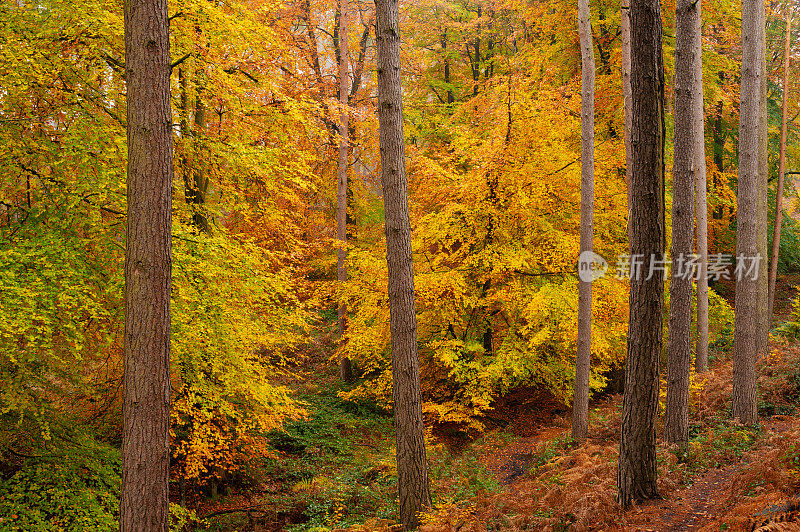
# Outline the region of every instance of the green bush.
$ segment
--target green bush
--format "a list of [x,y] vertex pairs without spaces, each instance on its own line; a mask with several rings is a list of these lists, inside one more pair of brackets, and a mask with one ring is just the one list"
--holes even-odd
[[20,470],[6,480],[0,481],[0,530],[13,532],[64,531],[86,532],[113,531],[118,529],[118,508],[121,483],[121,467],[119,450],[86,438],[77,445],[63,449],[59,452],[28,459]]

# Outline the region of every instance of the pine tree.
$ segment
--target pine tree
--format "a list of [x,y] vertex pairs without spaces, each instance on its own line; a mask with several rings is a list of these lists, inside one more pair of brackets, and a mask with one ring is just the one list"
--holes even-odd
[[[582,126],[581,181],[581,229],[580,244],[581,256],[590,255],[593,250],[594,169],[594,95],[595,67],[588,0],[578,0],[578,18],[582,63],[582,99],[581,122]],[[579,442],[587,437],[588,428],[589,379],[591,359],[592,287],[591,280],[579,279],[577,352],[572,427],[572,437]]]
[[700,27],[694,22],[699,16],[699,3],[692,0],[679,0],[676,4],[675,91],[675,112],[673,184],[671,269],[667,377],[667,390],[664,433],[664,438],[667,442],[684,444],[688,442],[688,402],[690,366],[692,279],[688,266],[693,247],[695,148],[695,92],[698,88],[695,83],[696,47],[695,33]]
[[[764,27],[764,9],[763,0],[742,0],[742,41],[743,55],[742,64],[739,142],[739,166],[737,207],[736,255],[744,260],[756,260],[759,250],[758,210],[759,206],[760,118],[761,87],[763,74],[763,49],[761,40],[764,33],[759,29]],[[752,424],[757,421],[756,371],[755,364],[757,355],[761,348],[759,301],[759,280],[753,276],[740,275],[736,281],[732,415],[743,423]],[[759,273],[763,276],[763,268]]]
[[141,532],[168,531],[169,426],[170,383],[169,378],[171,257],[171,204],[173,171],[172,152],[172,116],[170,104],[170,71],[167,2],[163,0],[132,0],[125,3],[125,30],[127,102],[128,166],[127,197],[128,201],[125,270],[126,287],[125,298],[126,305],[124,351],[122,476],[120,528],[123,532]]
[[410,219],[407,195],[400,58],[399,0],[376,0],[376,10],[379,140],[381,159],[381,173],[385,210],[385,228],[387,251],[393,393],[400,509],[400,519],[406,530],[416,529],[419,524],[419,513],[431,506],[424,437],[418,351]]
[[620,504],[626,509],[634,502],[657,497],[656,475],[655,422],[658,405],[659,383],[659,357],[662,345],[663,269],[649,267],[656,261],[663,261],[665,242],[664,198],[664,90],[661,13],[659,0],[640,0],[631,4],[631,79],[633,114],[632,131],[633,165],[631,189],[630,254],[633,261],[645,259],[644,272],[632,267],[629,303],[629,322],[619,462],[617,478]]

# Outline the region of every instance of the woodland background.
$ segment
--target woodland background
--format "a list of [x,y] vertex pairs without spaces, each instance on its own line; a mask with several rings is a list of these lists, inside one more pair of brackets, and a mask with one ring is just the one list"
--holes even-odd
[[[352,0],[349,41],[353,75],[349,95],[348,282],[337,282],[335,227],[339,96],[336,10],[327,1],[293,0],[282,2],[179,0],[170,3],[175,169],[173,234],[171,472],[175,526],[236,527],[236,519],[263,519],[278,527],[343,526],[393,514],[391,383],[386,270],[375,101],[374,5]],[[573,2],[498,0],[406,0],[402,5],[405,122],[423,395],[436,503],[445,506],[498,487],[472,454],[452,451],[506,423],[498,413],[522,393],[541,398],[528,406],[560,412],[571,402],[576,344],[580,181],[580,54]],[[0,4],[0,336],[0,519],[13,530],[116,529],[118,512],[126,178],[124,47],[121,3],[103,0],[8,2]],[[735,252],[741,14],[735,1],[709,0],[702,11],[710,254]],[[595,250],[613,265],[627,252],[627,215],[620,62],[620,5],[603,0],[591,4],[597,70]],[[609,276],[594,283],[591,388],[599,397],[619,391],[627,331],[628,281]],[[797,168],[797,89],[781,84],[783,5],[767,4],[770,180],[776,175],[782,91],[790,91],[788,169]],[[732,341],[731,283],[711,283],[712,355],[723,361]],[[800,227],[795,217],[784,217],[780,253],[782,274],[800,272]],[[667,102],[671,102],[675,3],[663,3]],[[345,301],[350,312],[345,343],[334,341],[337,303]],[[356,381],[342,384],[333,374],[342,355],[353,361]],[[788,338],[799,334],[799,307],[779,331]],[[247,493],[259,493],[271,513],[254,516]],[[667,169],[671,168],[672,114],[667,108]]]

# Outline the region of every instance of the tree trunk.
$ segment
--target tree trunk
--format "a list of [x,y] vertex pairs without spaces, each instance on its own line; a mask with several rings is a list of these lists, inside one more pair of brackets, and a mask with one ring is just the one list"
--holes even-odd
[[[180,91],[179,109],[180,113],[179,128],[182,146],[180,162],[181,171],[184,183],[184,195],[185,201],[191,212],[191,222],[197,230],[206,234],[210,233],[210,227],[204,207],[208,185],[208,179],[205,174],[202,166],[205,159],[202,152],[202,138],[206,126],[205,106],[201,99],[202,88],[198,88],[194,115],[195,129],[191,129],[189,123],[189,110],[188,103],[189,81],[184,69],[178,69],[178,84]],[[189,155],[190,145],[193,155]]]
[[628,205],[628,235],[630,240],[630,226],[632,202],[631,194],[632,190],[633,153],[631,144],[632,114],[631,73],[631,42],[630,19],[630,0],[622,0],[621,6],[622,70],[622,84],[624,113],[625,117],[624,122],[625,133],[624,138],[626,157],[626,177]]
[[697,300],[697,336],[695,366],[696,372],[705,372],[708,367],[709,321],[708,310],[708,214],[705,139],[704,126],[705,122],[703,109],[704,105],[703,86],[701,18],[701,0],[697,0],[697,11],[694,17],[695,30],[694,34],[695,64],[693,69],[694,95],[694,157],[696,176],[696,231],[698,263]]
[[[338,37],[339,57],[339,99],[340,107],[338,163],[337,206],[337,238],[340,242],[340,246],[337,252],[337,279],[341,287],[347,280],[347,268],[346,264],[347,252],[347,227],[348,183],[348,154],[349,134],[348,117],[349,78],[347,24],[348,11],[347,6],[348,0],[340,0]],[[340,302],[338,308],[338,330],[341,348],[344,341],[347,317],[347,307],[344,302]],[[340,360],[340,379],[349,383],[352,379],[352,369],[351,362],[348,357],[342,356]]]
[[[580,40],[582,64],[582,93],[581,122],[582,126],[581,173],[581,217],[580,246],[581,256],[585,262],[590,256],[593,250],[594,167],[594,97],[595,67],[588,0],[578,0],[578,24]],[[591,279],[578,277],[578,325],[576,366],[572,426],[572,438],[578,441],[584,441],[588,434],[589,383],[591,356],[592,288]]]
[[671,443],[688,444],[688,404],[689,396],[692,290],[692,273],[687,267],[693,251],[694,190],[695,152],[697,145],[695,138],[695,126],[696,56],[698,52],[695,33],[699,28],[695,21],[699,16],[699,3],[694,0],[677,0],[676,11],[674,145],[671,269],[669,330],[668,336],[667,387],[664,432],[664,440]]
[[450,62],[449,54],[447,49],[448,43],[447,28],[445,27],[442,32],[440,40],[443,56],[444,81],[447,87],[446,94],[446,102],[448,106],[447,111],[448,113],[452,112],[452,105],[454,102],[454,93],[451,85]]
[[[761,41],[763,34],[760,28],[764,26],[764,9],[763,0],[742,0],[742,43],[743,52],[741,82],[740,124],[739,135],[739,173],[738,178],[736,256],[751,259],[759,252],[758,224],[759,190],[760,112],[761,80],[763,75],[762,46]],[[759,281],[749,276],[741,276],[736,280],[732,415],[743,423],[753,425],[757,420],[756,375],[755,360],[761,345],[759,333]]]
[[659,379],[659,357],[662,349],[663,269],[648,269],[651,259],[663,260],[665,243],[664,199],[664,87],[660,4],[658,0],[640,0],[631,4],[631,80],[633,111],[632,133],[633,161],[632,184],[632,208],[630,254],[633,259],[640,258],[646,262],[640,276],[632,271],[630,290],[628,342],[618,474],[619,503],[626,509],[634,502],[657,497],[656,475],[655,422],[658,405]]
[[[211,230],[205,208],[206,198],[209,182],[204,166],[207,160],[206,147],[206,105],[203,100],[204,92],[203,84],[198,84],[196,94],[194,121],[194,127],[192,132],[193,142],[193,157],[190,172],[184,175],[185,182],[185,197],[192,211],[192,222],[196,229],[205,234],[210,234]],[[202,78],[202,71],[198,69],[197,79]]]
[[405,164],[400,53],[399,9],[398,0],[376,0],[376,23],[378,93],[379,141],[381,160],[381,174],[385,208],[385,228],[387,252],[394,409],[396,437],[400,519],[407,530],[416,529],[419,523],[418,514],[431,506],[425,449],[421,390],[416,336],[417,332],[410,225]]
[[761,56],[762,68],[761,87],[759,103],[759,169],[757,222],[758,234],[758,254],[761,258],[757,275],[758,289],[758,326],[759,348],[756,361],[769,353],[769,338],[770,318],[769,314],[768,249],[768,180],[769,172],[768,149],[767,86],[767,64],[766,23],[765,6],[762,0],[760,5],[762,21],[760,29],[761,33]]
[[791,9],[787,3],[786,10],[786,26],[784,68],[782,110],[782,120],[779,159],[778,181],[776,191],[775,215],[771,261],[769,275],[769,318],[771,323],[774,310],[775,291],[780,245],[782,218],[782,207],[784,188],[787,129],[787,120],[789,85],[789,71],[791,47]]
[[126,303],[124,346],[122,479],[120,529],[124,532],[168,531],[169,417],[170,386],[169,377],[170,316],[172,158],[172,114],[170,104],[170,65],[167,4],[166,0],[129,0],[125,6],[128,161],[127,198],[127,239],[125,265]]

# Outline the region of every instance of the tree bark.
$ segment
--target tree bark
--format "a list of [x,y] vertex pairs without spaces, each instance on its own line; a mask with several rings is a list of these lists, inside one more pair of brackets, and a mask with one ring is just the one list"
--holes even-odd
[[[640,0],[631,4],[631,48],[632,52],[631,79],[633,111],[632,134],[633,160],[632,185],[632,208],[630,254],[633,259],[640,258],[647,262],[663,260],[665,243],[664,199],[664,88],[661,13],[659,0]],[[663,269],[645,267],[639,276],[632,270],[629,304],[630,311],[618,474],[619,503],[626,509],[634,502],[657,497],[656,475],[655,422],[658,405],[659,379],[659,357],[662,347]]]
[[122,478],[120,529],[124,532],[168,531],[169,413],[170,389],[169,378],[171,242],[172,148],[172,116],[170,104],[170,65],[167,4],[166,0],[131,0],[125,3],[125,22],[128,158],[127,201],[127,238],[125,268],[126,287],[125,294],[126,308],[124,346]]
[[[737,257],[755,257],[759,251],[758,217],[760,179],[759,174],[761,81],[763,76],[762,43],[764,20],[764,0],[742,0],[742,39],[743,57],[742,62],[739,142],[739,166],[737,204],[737,230],[736,249]],[[743,423],[752,424],[757,423],[756,373],[755,362],[758,351],[762,347],[759,334],[759,281],[748,276],[742,276],[736,280],[732,415]]]
[[766,56],[767,50],[765,5],[761,1],[760,8],[762,12],[761,37],[761,52],[762,72],[759,105],[759,169],[757,222],[758,234],[758,254],[761,258],[757,277],[758,287],[758,328],[759,348],[756,361],[769,353],[769,338],[770,318],[769,314],[768,249],[768,183],[769,179],[767,103],[767,61]]
[[[347,23],[348,12],[347,7],[348,0],[340,0],[338,37],[339,59],[339,100],[340,108],[338,162],[337,206],[337,238],[341,244],[337,252],[337,279],[341,287],[347,280],[347,268],[346,264],[347,252],[347,217],[349,146],[348,104],[350,87],[349,78]],[[347,312],[347,307],[344,302],[340,302],[338,308],[338,329],[341,348],[346,330]],[[349,383],[352,379],[352,369],[351,362],[348,357],[343,355],[340,359],[340,377],[342,381]]]
[[689,435],[688,416],[692,299],[692,276],[686,266],[693,252],[694,191],[695,153],[697,146],[695,139],[695,126],[696,56],[699,51],[696,47],[696,32],[699,28],[695,21],[699,16],[699,3],[694,0],[677,0],[676,7],[674,146],[671,267],[669,328],[668,337],[667,385],[664,438],[669,443],[687,444]]
[[694,17],[695,32],[694,33],[695,63],[693,71],[694,93],[694,142],[695,149],[694,158],[696,174],[696,232],[698,263],[697,290],[697,334],[695,368],[697,372],[705,372],[708,367],[709,321],[708,310],[708,214],[705,139],[704,126],[705,122],[704,115],[703,76],[702,61],[701,0],[697,0],[697,11]]
[[398,481],[401,522],[407,530],[414,530],[419,524],[419,513],[431,506],[424,437],[421,390],[416,336],[417,332],[410,224],[405,163],[400,55],[399,0],[376,0],[376,14],[379,138],[382,183],[386,216],[385,225],[387,252],[394,411],[396,435]]
[[784,189],[785,173],[787,126],[788,99],[789,91],[789,73],[791,46],[791,8],[787,3],[786,10],[786,25],[782,109],[782,120],[779,159],[778,181],[776,191],[775,215],[772,251],[769,275],[769,318],[771,323],[774,310],[775,289],[779,256],[782,219],[782,206]]
[[[594,101],[595,65],[592,41],[591,25],[588,0],[578,0],[578,23],[582,63],[582,93],[581,120],[582,128],[581,169],[581,217],[580,246],[581,256],[590,255],[593,250],[594,167]],[[584,441],[588,434],[589,381],[591,358],[592,287],[591,280],[578,278],[578,326],[576,364],[572,425],[572,437],[577,441]]]
[[[194,127],[192,132],[193,154],[190,172],[184,175],[185,183],[185,194],[186,200],[192,210],[192,223],[197,230],[205,234],[211,234],[211,228],[205,208],[206,199],[209,183],[209,178],[205,171],[205,164],[207,159],[206,146],[206,128],[207,122],[206,115],[207,109],[203,98],[205,90],[202,84],[198,84],[196,90],[194,120]],[[202,78],[202,70],[198,70],[196,77],[197,81]]]
[[632,190],[633,154],[631,143],[632,116],[631,71],[631,42],[630,19],[630,0],[621,0],[621,20],[622,84],[624,113],[625,117],[624,122],[625,133],[624,138],[626,158],[626,177],[628,205],[628,235],[630,240],[630,226],[632,202],[631,194]]

